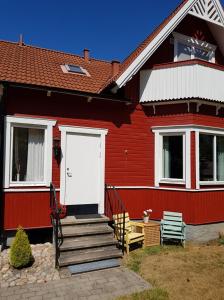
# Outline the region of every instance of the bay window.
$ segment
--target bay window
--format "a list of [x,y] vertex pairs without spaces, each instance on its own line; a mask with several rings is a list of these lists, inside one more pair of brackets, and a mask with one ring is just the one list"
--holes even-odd
[[163,158],[162,156],[163,162],[163,178],[172,179],[183,179],[183,136],[181,135],[175,135],[171,136],[163,136]]
[[5,156],[5,188],[12,186],[22,186],[26,185],[43,186],[49,186],[51,180],[52,166],[52,127],[57,122],[49,120],[18,117],[10,117],[6,117],[6,133]]
[[153,131],[155,135],[155,186],[159,186],[161,184],[176,184],[185,185],[188,189],[190,186],[190,162],[189,164],[190,156],[190,131],[187,129],[182,129],[178,130],[174,127],[154,127]]
[[201,182],[224,182],[224,136],[201,133],[199,135],[199,173]]

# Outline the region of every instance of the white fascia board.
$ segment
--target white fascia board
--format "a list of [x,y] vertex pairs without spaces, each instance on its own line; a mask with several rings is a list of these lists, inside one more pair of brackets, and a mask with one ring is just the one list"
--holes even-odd
[[198,0],[189,0],[172,19],[148,45],[123,73],[121,75],[116,81],[117,86],[120,88],[138,71],[149,58],[176,27],[183,19],[188,13],[192,7],[197,1]]

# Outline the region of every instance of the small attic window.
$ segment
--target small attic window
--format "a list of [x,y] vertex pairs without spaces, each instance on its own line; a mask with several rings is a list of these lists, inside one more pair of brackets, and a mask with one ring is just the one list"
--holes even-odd
[[70,65],[66,65],[66,67],[68,71],[68,72],[82,74],[86,74],[84,70],[84,69],[79,66],[75,65],[72,65],[68,64]]
[[192,37],[188,36],[175,32],[173,32],[174,40],[174,61],[182,61],[194,59],[198,59],[206,61],[213,63],[215,63],[215,50],[218,47],[205,41],[199,40]]
[[61,68],[64,73],[70,73],[80,75],[90,76],[90,75],[87,71],[87,70],[80,66],[76,65],[68,64],[64,64],[66,65],[61,65]]

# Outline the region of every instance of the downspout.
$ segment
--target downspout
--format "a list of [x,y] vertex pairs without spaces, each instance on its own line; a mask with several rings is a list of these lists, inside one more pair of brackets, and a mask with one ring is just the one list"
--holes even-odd
[[5,95],[6,97],[5,89],[6,89],[4,85],[0,83],[0,239],[1,249],[2,251],[5,245],[4,225],[4,194],[3,190],[4,172],[4,153],[5,127],[5,121],[4,123],[5,115]]

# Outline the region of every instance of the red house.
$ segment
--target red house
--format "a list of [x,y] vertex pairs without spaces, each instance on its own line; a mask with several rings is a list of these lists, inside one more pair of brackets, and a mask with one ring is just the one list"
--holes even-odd
[[92,58],[88,50],[81,56],[30,46],[20,42],[0,41],[0,75],[2,196],[1,201],[2,231],[7,232],[15,229],[20,225],[28,229],[44,228],[51,227],[50,217],[49,190],[51,181],[56,187],[56,191],[61,204],[66,205],[68,212],[82,213],[84,207],[87,213],[104,213],[105,182],[115,186],[126,206],[131,218],[142,218],[142,211],[148,208],[153,209],[152,218],[160,220],[164,210],[182,212],[185,222],[192,225],[224,222],[224,44],[224,15],[222,6],[218,0],[184,0],[174,12],[121,63],[115,61],[109,62]]

